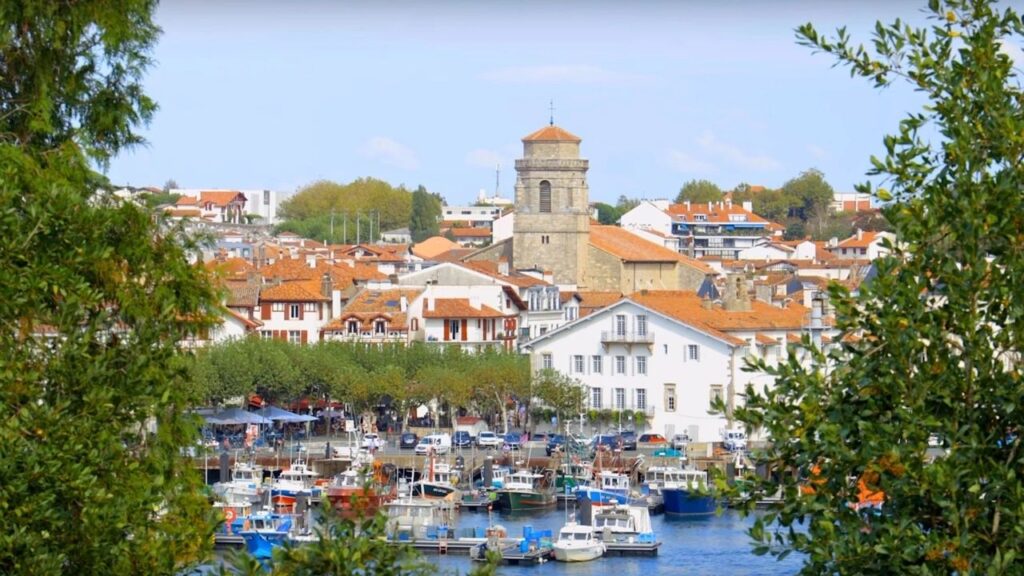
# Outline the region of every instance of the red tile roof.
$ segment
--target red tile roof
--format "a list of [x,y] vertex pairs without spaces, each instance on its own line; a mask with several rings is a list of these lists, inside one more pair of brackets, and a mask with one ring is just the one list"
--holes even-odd
[[759,330],[802,330],[808,322],[809,310],[798,304],[792,304],[786,308],[779,308],[757,300],[752,300],[750,311],[728,311],[716,304],[710,309],[705,309],[701,300],[694,291],[648,291],[629,295],[629,299],[691,325],[703,326],[720,332]]
[[423,314],[424,318],[502,318],[506,316],[497,310],[486,305],[482,305],[478,308],[472,307],[468,299],[464,298],[438,298],[434,300],[434,310],[427,310],[427,303],[424,303]]
[[489,238],[493,235],[490,229],[479,227],[453,227],[450,231],[453,236],[457,238]]
[[412,250],[413,254],[421,258],[429,260],[436,258],[440,254],[459,247],[458,244],[441,236],[434,236],[412,246]]
[[553,125],[548,125],[524,137],[522,142],[555,141],[566,141],[578,143],[582,141],[580,138],[567,131],[560,127]]
[[201,191],[199,199],[199,203],[210,203],[219,207],[223,207],[238,200],[245,204],[246,198],[242,193],[237,191]]
[[291,281],[287,282],[283,282],[279,285],[265,287],[261,290],[260,297],[261,302],[302,302],[329,301],[329,298],[320,294],[317,281]]
[[838,243],[837,248],[865,248],[871,245],[879,235],[879,232],[869,231],[861,231],[859,239],[857,233],[846,239]]
[[639,237],[617,226],[603,225],[591,225],[590,230],[590,244],[595,247],[628,262],[678,262],[697,269],[706,274],[715,274],[714,270],[709,266],[699,261]]
[[[745,222],[770,224],[768,220],[752,212],[746,210],[739,204],[730,204],[725,202],[713,203],[691,203],[689,208],[684,204],[672,204],[664,211],[676,220],[691,223],[698,222],[710,224],[726,224],[731,222],[730,215],[745,215]],[[701,213],[707,218],[703,221],[697,221],[694,216]]]
[[509,283],[518,287],[527,287],[539,285],[548,285],[549,283],[542,280],[525,274],[515,273],[508,275],[501,274],[499,271],[499,262],[492,260],[469,260],[471,261],[461,262],[460,265],[495,278]]
[[349,321],[354,319],[358,321],[361,331],[368,331],[373,329],[373,323],[378,319],[387,320],[389,332],[404,332],[408,330],[407,324],[408,316],[407,311],[401,310],[401,299],[403,295],[409,303],[420,295],[423,289],[413,288],[397,288],[384,290],[372,290],[364,289],[354,296],[342,310],[339,317],[325,325],[324,331],[347,331]]

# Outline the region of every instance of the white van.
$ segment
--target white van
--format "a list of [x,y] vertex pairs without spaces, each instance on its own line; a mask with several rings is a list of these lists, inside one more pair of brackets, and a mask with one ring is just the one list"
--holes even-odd
[[435,454],[446,454],[450,451],[452,443],[450,434],[445,433],[443,434],[434,434],[425,436],[421,438],[415,447],[415,454],[420,455],[427,455],[432,447]]

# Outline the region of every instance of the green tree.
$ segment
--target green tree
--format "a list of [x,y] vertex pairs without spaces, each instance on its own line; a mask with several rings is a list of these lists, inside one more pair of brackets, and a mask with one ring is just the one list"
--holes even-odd
[[[799,27],[802,43],[829,54],[880,88],[902,80],[929,98],[926,106],[902,120],[897,134],[885,137],[885,158],[872,158],[871,175],[884,176],[891,189],[873,189],[899,241],[890,257],[876,260],[877,276],[854,296],[838,285],[829,290],[843,344],[827,354],[814,351],[811,366],[802,366],[794,356],[771,372],[778,379],[766,390],[746,389],[747,406],[736,410],[736,417],[752,428],[762,428],[775,442],[758,458],[779,476],[760,484],[762,494],[781,489],[785,499],[781,509],[757,518],[751,532],[763,551],[804,553],[804,574],[1019,574],[1023,568],[1018,554],[1024,547],[1024,452],[1020,447],[1024,430],[1024,396],[1019,361],[1024,335],[1019,319],[1024,315],[1024,234],[1024,116],[1019,78],[1002,46],[1024,34],[1020,15],[982,0],[932,0],[926,9],[934,24],[922,30],[898,22],[877,25],[871,49],[852,44],[843,28],[833,38],[822,36],[809,24]],[[884,504],[877,515],[856,512],[860,481],[866,489],[884,492]],[[946,448],[929,450],[929,437],[941,439]]]
[[347,242],[354,243],[358,239],[365,242],[379,237],[380,231],[403,226],[409,221],[412,199],[412,194],[402,186],[394,187],[384,181],[372,178],[359,178],[345,185],[325,180],[314,182],[302,188],[280,205],[280,216],[284,221],[277,227],[277,231],[290,231],[308,238],[323,239],[333,243]]
[[109,194],[109,183],[93,171],[120,151],[143,141],[137,132],[156,108],[140,86],[158,30],[152,19],[155,3],[147,0],[108,3],[9,1],[0,5],[0,255],[0,430],[0,574],[172,574],[207,551],[212,526],[196,472],[179,455],[180,447],[196,437],[192,420],[184,416],[187,401],[177,341],[210,326],[217,299],[202,268],[187,263],[187,239],[175,228],[158,228],[148,213]]
[[624,195],[620,195],[618,199],[615,207],[618,211],[620,216],[639,205],[641,201],[640,199],[630,198]]
[[687,201],[696,203],[703,202],[716,202],[722,200],[724,194],[720,188],[714,183],[706,179],[694,180],[685,182],[675,200],[676,203],[683,203]]
[[621,212],[617,208],[606,203],[598,202],[593,205],[598,210],[598,220],[600,224],[609,225],[616,225],[621,216]]
[[412,195],[412,205],[409,220],[409,227],[413,242],[420,242],[428,238],[438,235],[441,213],[441,204],[437,196],[429,194],[423,186],[418,186]]
[[555,370],[545,369],[534,375],[532,390],[534,397],[554,410],[558,418],[560,425],[580,413],[584,409],[585,389],[580,381],[569,377]]

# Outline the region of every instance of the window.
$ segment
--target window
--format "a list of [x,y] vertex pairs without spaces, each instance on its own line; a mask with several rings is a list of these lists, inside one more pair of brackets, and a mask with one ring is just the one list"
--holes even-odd
[[577,319],[578,315],[578,308],[574,307],[567,307],[566,310],[566,320],[571,321]]
[[542,355],[542,367],[545,369],[553,369],[552,355],[547,353]]
[[545,245],[550,244],[550,236],[548,235],[542,235],[541,238],[541,243]]
[[264,331],[260,331],[260,337],[264,340],[269,340],[273,339],[273,332],[269,330],[262,330]]
[[383,320],[377,320],[374,324],[374,330],[375,334],[385,334],[386,330],[386,322]]
[[625,336],[626,332],[626,315],[615,315],[615,336]]
[[289,307],[289,318],[296,319],[300,318],[301,308],[300,304],[291,304]]
[[539,205],[539,211],[542,213],[551,213],[551,186],[550,181],[544,180],[539,183],[540,190]]
[[417,331],[419,327],[418,326],[418,318],[413,318],[411,322],[411,328],[413,331]]
[[593,387],[591,390],[591,408],[596,409],[602,409],[602,398],[601,389],[597,387]]
[[635,392],[636,396],[636,410],[646,411],[647,407],[647,398],[646,389],[642,388],[638,388]]
[[293,344],[297,344],[301,343],[301,332],[294,330],[288,332],[288,342]]
[[594,355],[592,358],[592,373],[597,374],[602,374],[602,356],[598,355]]
[[689,360],[698,361],[700,360],[700,350],[699,345],[692,344],[687,346],[688,352],[687,356]]
[[664,403],[666,412],[675,412],[676,408],[676,397],[675,384],[665,384],[664,389],[665,401]]
[[307,312],[315,312],[317,311],[315,302],[308,302],[304,304],[304,311]]
[[585,370],[584,355],[573,355],[573,371],[578,374],[582,374]]
[[272,303],[272,311],[275,312],[283,312],[284,310],[284,304],[281,302],[276,302]]
[[269,205],[270,203],[270,191],[268,190],[264,190],[263,193],[263,204],[265,205]]
[[356,320],[349,320],[347,323],[347,334],[358,334],[359,330],[359,322]]
[[614,408],[620,410],[625,408],[625,388],[615,388],[614,395]]
[[520,338],[526,340],[530,339],[530,328],[528,327],[521,327],[520,330]]
[[646,315],[636,315],[636,331],[638,336],[647,336],[647,319]]
[[542,335],[546,333],[548,328],[546,327],[548,326],[541,326],[539,329],[539,334]]
[[636,375],[647,375],[647,356],[637,356],[635,360],[636,360]]
[[448,321],[449,329],[449,335],[450,339],[457,339],[460,333],[460,324],[459,320],[453,320]]
[[663,353],[667,355],[669,352],[669,348],[667,344],[664,344],[663,347]]
[[724,396],[723,391],[723,386],[720,384],[712,384],[710,387],[710,395],[709,402],[712,406],[717,401],[723,400]]
[[626,361],[625,356],[615,356],[615,374],[625,374],[626,370]]

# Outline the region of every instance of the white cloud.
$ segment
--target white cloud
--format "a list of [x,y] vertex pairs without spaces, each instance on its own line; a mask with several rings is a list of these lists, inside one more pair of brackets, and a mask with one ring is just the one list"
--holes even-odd
[[504,83],[559,83],[582,84],[609,84],[640,80],[643,76],[612,71],[598,66],[590,65],[542,65],[537,66],[509,67],[488,71],[481,74],[479,78],[490,81]]
[[416,170],[419,166],[419,161],[414,150],[392,139],[381,136],[375,136],[366,141],[360,148],[360,153],[366,158],[377,161],[383,164],[406,170]]
[[782,165],[775,159],[766,155],[746,152],[734,145],[718,140],[710,130],[705,130],[697,140],[698,146],[712,157],[720,158],[737,167],[748,170],[778,170]]
[[681,151],[671,148],[668,152],[668,164],[677,171],[684,173],[696,173],[701,174],[716,171],[716,167],[712,164]]
[[808,144],[806,147],[807,152],[816,160],[824,159],[827,155],[826,151],[820,147],[816,145],[812,144]]
[[468,165],[483,168],[495,169],[498,164],[503,164],[503,159],[502,155],[495,151],[487,149],[476,149],[467,153],[465,161]]

